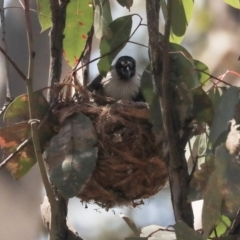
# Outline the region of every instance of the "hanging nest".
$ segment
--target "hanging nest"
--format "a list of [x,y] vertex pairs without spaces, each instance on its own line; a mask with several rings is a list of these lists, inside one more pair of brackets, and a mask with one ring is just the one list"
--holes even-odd
[[58,111],[55,111],[55,116],[59,116],[60,120],[76,112],[82,112],[91,119],[96,130],[98,138],[98,158],[95,169],[85,187],[78,196],[82,202],[91,203],[95,203],[104,208],[108,209],[115,206],[123,205],[128,206],[130,205],[135,206],[143,203],[142,198],[148,198],[155,194],[165,185],[168,175],[164,160],[159,156],[163,156],[161,146],[157,144],[151,130],[152,127],[148,120],[149,110],[146,103],[123,102],[117,102],[103,106],[97,106],[96,103],[65,104],[64,108],[61,103]]

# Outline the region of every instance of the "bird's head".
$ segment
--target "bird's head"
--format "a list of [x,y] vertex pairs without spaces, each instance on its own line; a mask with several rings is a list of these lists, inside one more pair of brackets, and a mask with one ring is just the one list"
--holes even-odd
[[135,75],[136,71],[136,63],[134,59],[132,57],[128,56],[121,56],[117,61],[115,65],[116,71],[122,80],[127,80]]

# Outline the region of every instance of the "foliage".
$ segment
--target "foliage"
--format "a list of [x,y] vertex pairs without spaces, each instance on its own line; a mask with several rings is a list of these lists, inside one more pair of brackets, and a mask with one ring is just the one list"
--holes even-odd
[[[190,142],[191,137],[197,137],[194,143],[198,153],[196,157],[204,159],[201,167],[194,169],[188,193],[189,201],[203,199],[202,222],[203,227],[202,231],[195,231],[182,221],[178,221],[172,228],[170,232],[166,229],[159,226],[149,226],[139,231],[132,220],[124,216],[121,216],[132,230],[135,236],[126,239],[168,239],[176,238],[178,240],[195,239],[199,240],[214,239],[236,239],[236,235],[231,235],[240,206],[239,194],[240,190],[240,175],[239,156],[240,142],[238,124],[236,128],[237,134],[230,142],[236,142],[237,148],[233,155],[225,145],[229,135],[228,122],[234,118],[239,122],[239,87],[230,85],[226,79],[213,77],[205,64],[195,59],[191,55],[181,44],[192,16],[194,4],[193,0],[178,0],[174,2],[170,16],[171,20],[169,41],[170,45],[169,90],[171,88],[172,116],[179,145],[188,137],[186,142]],[[97,159],[97,134],[91,121],[83,114],[73,114],[67,117],[59,124],[60,128],[57,134],[53,129],[54,124],[51,120],[51,107],[39,90],[32,94],[36,110],[34,117],[41,122],[39,126],[41,149],[46,155],[46,160],[49,164],[49,176],[63,197],[67,199],[76,196],[81,192],[92,173],[95,167]],[[131,38],[136,31],[143,25],[141,16],[137,14],[130,14],[112,20],[110,1],[95,0],[91,3],[87,0],[76,0],[69,3],[67,9],[63,45],[64,55],[71,68],[75,67],[79,62],[79,57],[85,54],[87,41],[91,33],[90,29],[94,26],[94,34],[99,40],[100,59],[98,63],[98,68],[101,75],[105,76],[111,67],[113,60]],[[17,152],[7,164],[7,168],[16,179],[20,178],[26,174],[36,162],[35,154],[30,132],[29,95],[25,94],[16,98],[8,107],[3,118],[7,126],[0,129],[0,144],[4,152],[4,157]],[[151,60],[144,70],[141,79],[141,90],[149,107],[149,121],[152,125],[152,131],[156,137],[165,143],[162,111],[160,90],[153,79]],[[50,18],[51,12],[48,0],[37,0],[39,15],[39,20],[43,31],[51,27],[52,23]],[[168,17],[167,7],[168,1],[160,0],[161,11],[166,22]],[[130,12],[134,0],[117,0],[119,6],[126,7]],[[239,0],[224,0],[228,5],[240,9]],[[136,28],[132,30],[133,18],[139,18],[139,23]],[[164,34],[159,32],[158,41],[163,42]],[[191,134],[187,135],[187,130],[191,129]],[[20,150],[18,146],[24,143]]]

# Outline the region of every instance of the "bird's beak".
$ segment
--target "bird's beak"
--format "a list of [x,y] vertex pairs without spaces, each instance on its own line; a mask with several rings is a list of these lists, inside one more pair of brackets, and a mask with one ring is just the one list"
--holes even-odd
[[127,79],[130,78],[131,73],[129,67],[127,67],[125,73],[124,73]]

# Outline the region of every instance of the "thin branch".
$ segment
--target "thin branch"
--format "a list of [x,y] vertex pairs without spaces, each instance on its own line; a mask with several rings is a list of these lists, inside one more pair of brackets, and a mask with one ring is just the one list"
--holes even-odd
[[0,52],[2,52],[2,53],[5,57],[11,64],[16,71],[21,77],[25,82],[27,78],[25,75],[19,68],[16,64],[8,55],[2,47],[0,45]]
[[128,43],[129,43],[135,44],[146,48],[150,48],[149,47],[143,44],[138,43],[133,41],[128,41]]
[[[46,192],[47,196],[52,207],[51,210],[55,208],[54,207],[56,204],[55,196],[54,195],[49,181],[48,178],[45,166],[42,155],[40,142],[39,139],[38,124],[39,120],[35,119],[35,111],[33,97],[33,80],[34,60],[35,54],[33,46],[33,36],[32,31],[31,20],[30,15],[29,0],[24,0],[24,6],[26,23],[27,31],[27,35],[29,54],[29,59],[28,74],[26,82],[29,101],[28,100],[29,106],[29,112],[30,118],[29,123],[31,127],[31,135],[33,143],[35,155],[36,158],[38,163],[42,179]],[[51,231],[50,240],[54,240],[56,236],[57,230],[56,226],[54,227],[51,226],[53,231]],[[54,218],[54,222],[56,221]]]
[[[3,10],[12,9],[18,9],[23,10],[23,7],[15,6],[10,6],[3,8]],[[38,11],[34,9],[29,8],[31,9],[28,9],[32,12],[39,14],[45,17],[49,17],[47,16],[41,12]]]

